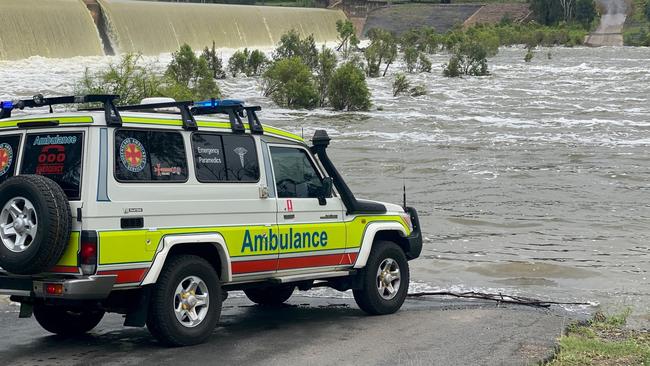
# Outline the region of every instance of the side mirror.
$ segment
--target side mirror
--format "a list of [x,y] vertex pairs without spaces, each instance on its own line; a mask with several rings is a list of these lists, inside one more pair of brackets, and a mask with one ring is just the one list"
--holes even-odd
[[333,179],[330,177],[325,177],[322,181],[322,189],[321,194],[319,197],[319,204],[322,205],[326,205],[326,198],[328,198],[332,197],[333,183]]

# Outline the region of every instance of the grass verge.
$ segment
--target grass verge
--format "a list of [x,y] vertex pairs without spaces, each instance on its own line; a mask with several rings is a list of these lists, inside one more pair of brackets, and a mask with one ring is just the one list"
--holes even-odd
[[566,334],[560,338],[557,352],[554,358],[544,365],[548,366],[565,366],[592,365],[596,366],[633,365],[639,365],[650,366],[650,331],[625,329],[625,323],[630,311],[628,310],[619,314],[606,316],[602,313],[597,313],[592,320],[584,324],[574,324],[569,327]]

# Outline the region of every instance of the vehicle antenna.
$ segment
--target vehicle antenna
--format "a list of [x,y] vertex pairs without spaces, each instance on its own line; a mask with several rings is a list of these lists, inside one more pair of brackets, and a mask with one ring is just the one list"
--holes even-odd
[[304,141],[304,127],[301,127],[301,136],[303,139]]
[[405,179],[403,179],[403,207],[406,211],[407,204],[406,195],[406,190]]

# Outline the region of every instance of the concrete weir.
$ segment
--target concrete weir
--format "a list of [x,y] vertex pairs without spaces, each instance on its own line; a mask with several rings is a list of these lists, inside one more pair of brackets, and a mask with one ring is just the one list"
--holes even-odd
[[215,42],[216,46],[225,48],[266,47],[274,46],[285,32],[293,28],[305,35],[313,34],[317,42],[333,41],[337,38],[335,22],[346,17],[341,10],[238,5],[158,2],[126,0],[1,0],[0,5],[0,59],[20,59],[36,56],[59,58],[140,52],[146,55],[154,55],[177,50],[184,42],[198,50]]

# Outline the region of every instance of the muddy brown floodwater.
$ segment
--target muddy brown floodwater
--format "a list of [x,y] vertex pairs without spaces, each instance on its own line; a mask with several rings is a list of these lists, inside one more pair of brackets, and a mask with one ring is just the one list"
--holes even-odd
[[[408,76],[412,82],[425,84],[428,96],[392,98],[391,85],[394,73],[403,66],[390,69],[388,77],[369,80],[374,105],[372,111],[361,113],[339,113],[328,110],[291,111],[278,108],[260,95],[258,79],[229,79],[220,83],[226,95],[262,105],[264,121],[311,137],[315,129],[325,128],[334,139],[330,149],[332,157],[358,196],[400,203],[402,184],[407,185],[409,203],[419,209],[426,243],[422,257],[411,263],[415,289],[470,289],[496,291],[567,301],[595,301],[614,311],[628,305],[633,307],[638,320],[647,320],[650,301],[650,95],[650,48],[605,47],[537,49],[532,63],[523,63],[524,48],[503,49],[489,62],[492,76],[480,78],[446,79],[440,74],[447,55],[434,55],[434,73]],[[0,98],[46,93],[68,93],[85,66],[99,68],[110,58],[81,58],[66,60],[36,59],[0,63]]]

